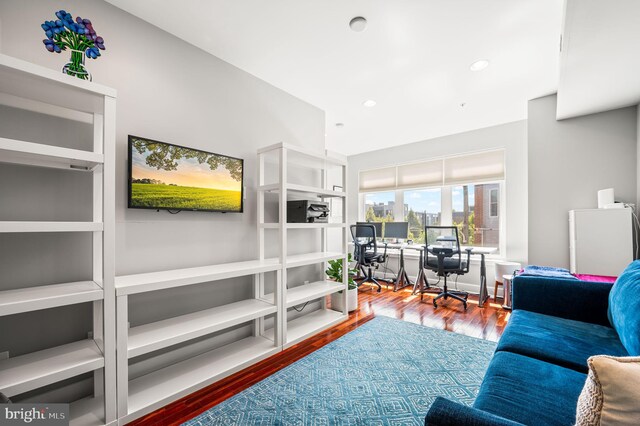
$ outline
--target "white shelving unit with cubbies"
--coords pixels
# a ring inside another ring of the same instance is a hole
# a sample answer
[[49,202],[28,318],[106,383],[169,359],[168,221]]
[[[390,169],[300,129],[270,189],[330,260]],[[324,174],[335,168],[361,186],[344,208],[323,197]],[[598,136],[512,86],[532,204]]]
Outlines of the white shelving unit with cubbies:
[[0,134],[0,163],[34,167],[63,169],[92,175],[92,199],[85,201],[92,206],[92,220],[83,222],[65,221],[12,221],[0,220],[0,234],[49,233],[90,233],[92,240],[92,277],[85,281],[63,283],[45,282],[29,287],[12,286],[0,271],[0,281],[7,285],[0,289],[0,317],[19,314],[83,303],[92,303],[93,313],[92,334],[90,338],[0,360],[0,392],[12,397],[88,373],[93,372],[94,380],[93,395],[77,401],[70,401],[70,423],[76,425],[102,425],[116,423],[116,364],[114,267],[115,213],[115,123],[116,91],[107,87],[68,76],[54,70],[0,54],[0,104],[28,114],[37,113],[91,125],[94,131],[90,150],[73,149],[16,138],[7,138]]
[[[282,311],[273,327],[265,330],[263,322],[259,324],[262,334],[273,339],[285,348],[347,319],[346,296],[347,277],[340,283],[328,280],[315,277],[290,287],[288,283],[288,272],[293,268],[322,264],[324,272],[328,261],[342,259],[344,270],[348,267],[347,262],[346,189],[346,159],[329,154],[280,143],[258,150],[258,215],[257,219],[259,258],[264,260],[267,246],[278,241],[278,259],[282,266],[280,280],[276,285],[282,288],[275,298]],[[287,202],[292,199],[329,200],[341,200],[341,214],[339,222],[317,223],[289,223],[287,219]],[[319,230],[321,235],[318,251],[292,255],[288,253],[289,230]],[[278,220],[265,220],[268,193],[277,195]],[[326,307],[326,296],[342,291],[344,311],[339,312]],[[336,230],[339,235],[339,251],[328,250],[329,230]],[[292,169],[304,169],[306,178],[304,184],[292,182]],[[332,170],[338,176],[341,189],[334,187],[329,188],[329,175]],[[273,294],[264,294],[263,280],[259,278],[256,290],[262,298],[273,299]],[[318,300],[319,309],[304,313],[304,306]],[[299,305],[302,315],[289,319],[289,310]]]
[[[282,308],[278,303],[280,297],[277,286],[274,294],[269,298],[258,292],[257,281],[267,273],[274,273],[276,282],[280,281],[282,266],[278,259],[272,258],[123,276],[118,276],[115,280],[117,310],[118,417],[121,424],[127,423],[272,355],[282,349],[277,336],[261,333],[258,327],[265,317],[275,315],[277,323],[282,315]],[[254,297],[211,308],[129,328],[129,296],[173,288],[208,283],[215,286],[219,281],[244,276],[254,276]],[[237,326],[245,323],[253,325],[253,335],[169,365],[138,377],[133,377],[130,373],[129,363],[131,359]]]

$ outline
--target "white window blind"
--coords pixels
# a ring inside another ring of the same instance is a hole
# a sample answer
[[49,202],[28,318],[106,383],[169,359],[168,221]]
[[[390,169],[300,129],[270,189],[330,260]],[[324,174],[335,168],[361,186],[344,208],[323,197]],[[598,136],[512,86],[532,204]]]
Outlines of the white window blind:
[[453,185],[500,180],[505,179],[504,150],[498,150],[415,163],[373,170],[361,171],[359,188],[361,192]]
[[397,179],[398,177],[397,187],[402,188],[428,187],[433,186],[442,186],[443,182],[443,160],[435,160],[433,161],[410,164],[397,167]]
[[370,191],[390,189],[396,187],[396,167],[390,167],[388,168],[365,171],[360,171],[360,191]]
[[456,157],[452,157],[445,160],[445,185],[449,185],[470,183],[499,180],[504,179],[504,151],[501,150]]

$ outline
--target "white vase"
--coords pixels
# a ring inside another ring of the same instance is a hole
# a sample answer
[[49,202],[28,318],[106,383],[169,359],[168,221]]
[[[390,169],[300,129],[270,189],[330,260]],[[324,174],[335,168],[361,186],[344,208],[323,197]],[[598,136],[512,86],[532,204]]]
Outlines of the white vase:
[[[347,290],[347,306],[348,312],[355,311],[358,307],[358,291],[356,287],[356,289]],[[341,292],[331,294],[331,305],[333,310],[340,311],[342,312],[344,307],[343,303],[344,297],[342,292]]]

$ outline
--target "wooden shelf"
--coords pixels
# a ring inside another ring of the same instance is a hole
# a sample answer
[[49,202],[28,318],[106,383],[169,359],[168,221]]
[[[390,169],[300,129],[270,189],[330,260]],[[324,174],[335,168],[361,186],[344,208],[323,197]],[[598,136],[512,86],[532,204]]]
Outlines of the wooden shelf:
[[91,170],[98,165],[104,163],[104,158],[102,154],[86,151],[10,139],[0,137],[0,162],[11,163],[35,166],[59,168],[75,170]]
[[[285,190],[291,192],[314,195],[320,198],[342,198],[346,197],[346,192],[329,190],[326,189],[309,186],[294,184],[285,184]],[[268,192],[278,193],[280,189],[279,184],[271,184],[267,185],[263,185],[258,188],[259,191]]]
[[77,282],[31,287],[19,289],[0,291],[0,316],[8,315],[74,304],[100,300],[104,297],[102,288],[92,281],[83,281]]
[[[328,328],[345,320],[348,317],[342,313],[328,309],[321,309],[287,322],[287,336],[285,348],[289,347]],[[269,338],[273,338],[273,329],[265,330],[265,337]]]
[[128,415],[120,419],[121,423],[125,423],[163,406],[194,391],[210,384],[246,367],[279,351],[279,347],[274,346],[273,342],[263,337],[249,337],[178,363],[129,381]]
[[229,263],[199,267],[165,271],[115,277],[115,283],[117,296],[139,293],[195,284],[266,272],[275,271],[282,267],[277,258]]
[[131,328],[129,332],[128,349],[128,357],[130,358],[218,331],[239,324],[261,317],[275,313],[278,307],[263,300],[249,299],[189,314]]
[[309,253],[297,255],[291,255],[287,257],[286,261],[286,265],[288,268],[315,264],[331,260],[340,259],[348,256],[344,253],[338,252],[316,252],[314,253]]
[[[288,229],[314,229],[337,228],[343,228],[347,225],[343,223],[288,223],[284,226]],[[265,223],[258,225],[262,228],[267,229],[280,229],[280,223]]]
[[93,340],[84,340],[0,361],[0,391],[10,397],[88,372],[104,367],[104,359],[100,350]]
[[52,222],[30,221],[0,221],[0,233],[27,233],[34,232],[38,233],[51,232],[94,232],[103,230],[103,224],[100,222],[66,222],[58,221]]
[[103,113],[105,97],[115,98],[117,94],[116,90],[99,84],[82,80],[62,73],[57,70],[41,66],[6,55],[0,53],[0,92],[79,111],[93,113]]
[[70,404],[70,426],[99,426],[105,424],[104,415],[104,406],[102,398],[87,397],[76,401]]

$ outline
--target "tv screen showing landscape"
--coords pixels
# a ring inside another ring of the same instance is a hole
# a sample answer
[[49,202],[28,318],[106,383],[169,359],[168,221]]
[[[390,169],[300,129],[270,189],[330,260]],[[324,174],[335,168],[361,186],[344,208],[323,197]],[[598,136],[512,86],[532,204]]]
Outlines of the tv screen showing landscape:
[[243,160],[235,158],[134,136],[129,136],[129,207],[147,209],[186,210],[224,212],[243,212]]

